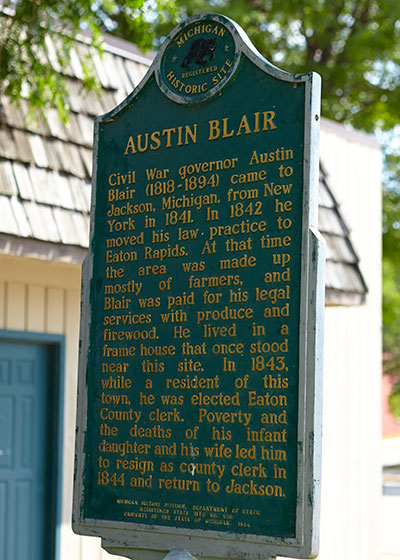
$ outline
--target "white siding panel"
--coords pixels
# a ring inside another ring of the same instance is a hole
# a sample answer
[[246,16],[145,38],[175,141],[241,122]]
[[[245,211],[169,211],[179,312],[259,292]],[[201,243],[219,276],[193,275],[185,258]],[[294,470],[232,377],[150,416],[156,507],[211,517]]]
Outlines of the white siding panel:
[[101,551],[100,546],[101,542],[100,538],[93,537],[91,538],[82,538],[81,543],[81,560],[87,560],[91,559],[96,560],[101,560]]
[[321,537],[321,559],[348,558],[375,558],[378,546],[377,528],[374,522],[379,500],[379,455],[378,451],[380,418],[377,403],[379,399],[379,385],[376,372],[380,371],[379,333],[370,326],[374,315],[366,306],[351,308],[329,308],[326,312],[324,372],[324,408]]
[[27,309],[27,330],[37,332],[45,332],[45,290],[43,286],[37,286],[31,285],[28,286]]
[[6,316],[6,328],[10,330],[25,330],[26,326],[25,317],[26,307],[26,285],[22,283],[13,283],[8,283],[7,296],[7,302],[6,307],[7,311]]
[[0,328],[5,328],[5,318],[6,308],[5,310],[6,304],[6,284],[5,282],[0,280]]
[[64,290],[57,288],[49,288],[47,291],[46,319],[47,333],[53,333],[60,334],[64,333]]
[[[78,358],[79,321],[80,299],[80,292],[76,286],[66,291],[65,298],[63,302],[65,306],[64,317],[65,315],[66,349],[66,372],[64,390],[65,399],[64,406],[64,451],[63,456],[68,459],[64,463],[63,496],[72,496],[73,489],[74,463],[70,460],[74,455],[75,431],[70,428],[75,425],[76,413],[76,403]],[[63,501],[63,509],[62,516],[65,523],[70,522],[72,514],[72,501],[69,499]]]
[[[60,560],[97,560],[100,554],[99,539],[92,539],[87,537],[83,538],[74,534],[71,528],[71,508],[74,461],[75,415],[78,344],[80,292],[80,276],[77,267],[70,267],[25,259],[0,256],[0,328],[65,334],[65,386],[63,450],[62,457],[62,521],[60,529]],[[93,556],[82,556],[82,541],[89,541],[89,547],[97,550]]]
[[[71,524],[70,520],[65,520],[61,528],[61,537],[60,556],[60,560],[83,560],[81,553],[81,537],[72,532]],[[87,560],[91,560],[89,557]]]
[[337,126],[325,128],[322,122],[321,137],[321,160],[328,174],[327,181],[340,205],[340,211],[351,229],[351,239],[360,258],[360,266],[369,290],[365,304],[360,306],[327,308],[325,316],[324,375],[324,413],[322,467],[321,539],[320,560],[376,560],[379,556],[379,524],[380,482],[379,445],[380,441],[381,315],[381,193],[380,189],[381,155],[377,146],[352,133],[341,133]]

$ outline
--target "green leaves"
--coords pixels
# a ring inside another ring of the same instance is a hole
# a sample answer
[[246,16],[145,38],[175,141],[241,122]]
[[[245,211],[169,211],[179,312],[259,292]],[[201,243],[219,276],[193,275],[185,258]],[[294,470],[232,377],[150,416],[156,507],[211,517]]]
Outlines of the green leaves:
[[[334,120],[351,124],[356,128],[372,132],[377,128],[390,129],[400,118],[400,68],[399,63],[400,23],[400,3],[393,0],[383,0],[379,2],[371,0],[279,0],[217,0],[211,3],[212,9],[236,20],[247,32],[257,48],[265,57],[289,72],[303,72],[316,71],[322,75],[322,101],[323,115]],[[177,0],[180,9],[188,15],[210,10],[210,3],[203,0]]]
[[[62,118],[66,121],[68,115],[67,97],[67,79],[72,49],[76,46],[75,39],[78,34],[84,31],[91,32],[91,47],[101,52],[101,36],[104,31],[114,31],[144,48],[150,48],[154,45],[156,28],[168,21],[168,29],[173,25],[176,9],[174,0],[127,0],[122,3],[111,0],[38,0],[19,0],[14,4],[3,2],[3,8],[0,12],[0,94],[5,94],[14,102],[24,99],[28,100],[31,114],[40,117],[51,107],[57,107]],[[100,92],[100,87],[91,68],[89,59],[83,62],[81,79],[86,89]]]
[[400,380],[397,380],[394,384],[392,388],[392,391],[389,397],[389,404],[390,410],[392,414],[396,419],[400,419]]
[[[290,72],[318,71],[323,77],[322,111],[324,116],[369,131],[392,128],[400,119],[400,3],[396,0],[341,0],[188,0],[126,0],[122,2],[114,0],[34,0],[18,0],[15,5],[15,14],[12,18],[4,14],[0,18],[0,69],[3,80],[0,90],[15,99],[22,95],[23,85],[31,75],[39,77],[46,63],[46,37],[54,37],[60,32],[58,52],[60,67],[57,71],[51,68],[46,73],[50,83],[35,86],[35,79],[30,80],[29,87],[37,90],[28,97],[32,105],[62,105],[65,92],[56,85],[68,67],[71,42],[82,29],[90,30],[94,47],[99,48],[101,32],[107,31],[133,42],[145,49],[159,45],[179,19],[198,13],[213,11],[229,16],[242,25],[260,52],[275,64]],[[89,89],[97,86],[86,71],[85,84]],[[38,59],[44,64],[41,69],[33,62]]]
[[[384,367],[386,372],[397,374],[400,370],[400,253],[400,203],[399,172],[400,154],[387,153],[385,174],[387,187],[383,192],[383,215],[382,219],[383,233],[383,251],[382,284],[383,298],[382,303],[383,325],[383,349],[385,353]],[[400,382],[392,390],[400,389]]]

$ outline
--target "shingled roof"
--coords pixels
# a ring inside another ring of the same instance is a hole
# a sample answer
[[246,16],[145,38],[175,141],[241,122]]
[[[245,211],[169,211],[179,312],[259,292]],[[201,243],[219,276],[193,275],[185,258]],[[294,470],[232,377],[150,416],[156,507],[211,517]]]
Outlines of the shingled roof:
[[320,164],[319,193],[319,230],[325,239],[326,243],[326,275],[325,280],[326,290],[325,295],[327,304],[338,305],[360,304],[364,302],[367,291],[367,287],[359,267],[359,260],[350,238],[350,232],[342,216],[337,202],[328,184],[326,174]]
[[[143,56],[132,44],[107,36],[103,57],[91,50],[84,38],[77,39],[68,70],[69,103],[71,110],[68,126],[63,125],[55,108],[49,110],[45,121],[35,122],[29,119],[27,102],[23,102],[16,108],[3,95],[0,106],[0,253],[81,263],[89,243],[89,218],[90,214],[93,118],[110,110],[122,101],[138,85],[151,63],[151,58]],[[325,172],[321,168],[319,200],[320,229],[327,243],[326,296],[327,304],[359,304],[364,300],[367,289],[359,268],[357,255],[351,242],[349,232],[333,194],[329,188]],[[102,88],[102,96],[85,92],[82,87],[83,72],[81,63],[90,53],[96,73]],[[48,41],[49,64],[57,65],[56,50],[52,42]]]

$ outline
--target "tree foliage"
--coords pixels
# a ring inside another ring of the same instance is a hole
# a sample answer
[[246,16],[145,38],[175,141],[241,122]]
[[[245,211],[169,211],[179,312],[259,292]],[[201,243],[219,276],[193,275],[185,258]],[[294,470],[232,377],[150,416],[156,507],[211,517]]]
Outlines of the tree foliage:
[[[290,72],[318,71],[323,79],[322,112],[324,116],[369,131],[393,128],[400,120],[400,2],[396,0],[126,0],[18,0],[0,0],[2,11],[0,18],[0,70],[2,78],[1,91],[14,99],[28,92],[30,104],[40,106],[58,105],[61,110],[66,98],[65,84],[59,75],[68,66],[70,50],[76,34],[84,28],[90,31],[95,46],[100,47],[102,32],[107,31],[131,41],[144,48],[157,46],[179,19],[198,13],[214,11],[231,17],[243,27],[259,51],[272,62]],[[47,37],[56,37],[61,68],[55,70],[48,62]],[[94,81],[87,65],[85,86],[94,87]],[[6,17],[13,12],[14,17]]]
[[400,417],[400,249],[400,155],[387,150],[386,159],[386,173],[385,187],[383,191],[383,261],[382,265],[383,277],[383,298],[382,303],[384,367],[386,372],[392,374],[394,381],[390,402],[391,409],[396,417]]
[[[17,0],[0,0],[0,94],[6,94],[13,102],[23,98],[28,99],[30,109],[44,111],[50,107],[57,107],[61,116],[66,120],[68,111],[66,82],[65,77],[77,34],[87,31],[92,46],[101,52],[102,33],[120,28],[130,40],[145,48],[153,44],[155,33],[155,11],[158,12],[157,24],[161,25],[163,10],[167,12],[169,21],[175,10],[174,0],[127,0],[120,2],[112,0]],[[83,64],[83,85],[87,90],[98,88],[89,57]],[[52,41],[56,49],[56,63],[52,57]]]
[[[269,60],[287,71],[294,73],[316,71],[322,75],[322,115],[340,122],[349,123],[356,128],[365,130],[390,129],[400,122],[400,2],[395,0],[215,0],[211,4],[213,11],[224,14],[238,22],[244,29],[260,52]],[[176,0],[180,10],[188,15],[210,11],[210,0]]]

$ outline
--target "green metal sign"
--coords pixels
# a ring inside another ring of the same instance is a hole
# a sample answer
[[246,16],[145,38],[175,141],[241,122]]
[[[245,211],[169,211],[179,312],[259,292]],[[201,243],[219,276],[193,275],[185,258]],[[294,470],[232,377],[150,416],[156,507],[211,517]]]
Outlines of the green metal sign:
[[91,243],[84,269],[74,526],[76,532],[101,536],[106,549],[132,557],[139,548],[157,557],[176,547],[209,558],[247,557],[262,554],[308,557],[316,552],[319,470],[321,317],[323,308],[322,245],[316,229],[318,156],[319,80],[315,74],[293,75],[281,71],[257,55],[238,26],[223,16],[207,15],[190,19],[172,32],[140,86],[114,111],[96,120]]

